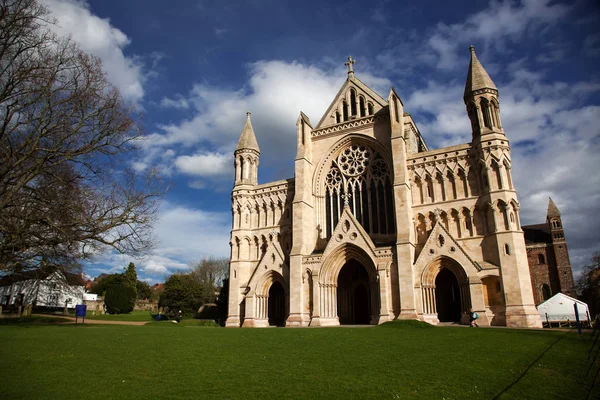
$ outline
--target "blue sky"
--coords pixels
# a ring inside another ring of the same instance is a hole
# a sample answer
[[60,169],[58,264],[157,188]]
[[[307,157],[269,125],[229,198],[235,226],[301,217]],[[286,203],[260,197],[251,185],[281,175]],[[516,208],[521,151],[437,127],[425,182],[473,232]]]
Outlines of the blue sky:
[[[253,0],[249,1],[44,0],[58,21],[57,33],[70,35],[85,50],[101,58],[109,79],[142,114],[147,139],[141,143],[141,151],[130,162],[138,171],[157,166],[172,186],[164,199],[156,229],[157,246],[152,253],[136,262],[139,276],[153,283],[205,256],[229,256],[230,201],[233,173],[232,154],[248,111],[252,111],[252,121],[261,150],[259,182],[292,177],[295,151],[295,123],[301,110],[316,124],[346,77],[345,61],[349,54],[356,58],[355,75],[384,96],[394,86],[431,149],[470,141],[470,128],[462,99],[471,43],[499,90],[504,129],[512,147],[514,181],[517,187],[523,225],[544,222],[549,195],[561,210],[572,261],[576,269],[585,264],[594,251],[600,251],[600,179],[597,172],[600,164],[600,9],[594,0],[557,1],[541,0],[503,1],[453,1],[450,7],[446,1],[401,2]],[[122,270],[132,259],[107,252],[85,267],[89,275]]]

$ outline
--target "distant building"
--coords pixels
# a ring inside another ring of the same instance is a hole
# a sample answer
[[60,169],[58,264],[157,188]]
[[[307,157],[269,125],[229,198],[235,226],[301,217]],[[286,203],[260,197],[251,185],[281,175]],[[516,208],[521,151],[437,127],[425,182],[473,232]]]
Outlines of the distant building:
[[82,304],[85,291],[85,281],[80,274],[74,274],[64,273],[60,271],[48,271],[38,270],[21,274],[17,276],[5,276],[0,279],[0,299],[1,305],[5,308],[32,305],[35,307],[64,308],[64,307],[73,308],[78,304]]
[[528,260],[535,302],[537,305],[549,299],[557,293],[562,293],[572,297],[576,297],[575,288],[571,265],[560,212],[553,201],[549,199],[546,223],[534,225],[523,226]]

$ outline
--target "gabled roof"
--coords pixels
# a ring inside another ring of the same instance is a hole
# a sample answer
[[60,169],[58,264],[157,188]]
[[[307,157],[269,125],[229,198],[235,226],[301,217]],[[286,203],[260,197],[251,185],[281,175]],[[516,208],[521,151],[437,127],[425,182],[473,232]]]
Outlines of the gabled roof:
[[358,92],[363,92],[367,97],[367,101],[370,100],[378,104],[382,107],[388,105],[387,101],[364,83],[354,76],[354,74],[349,75],[346,80],[332,101],[321,119],[315,129],[320,129],[329,116],[333,113],[337,106],[341,96],[351,87],[356,88]]
[[476,56],[474,46],[470,46],[471,58],[467,77],[465,86],[464,97],[466,98],[474,91],[487,88],[497,90],[497,88],[480,62]]
[[4,276],[0,278],[0,286],[8,286],[14,283],[32,280],[45,280],[50,278],[56,274],[57,279],[64,280],[70,285],[85,286],[85,281],[81,274],[60,271],[57,267],[47,267]]
[[251,122],[250,117],[251,113],[247,111],[247,118],[236,148],[236,151],[244,149],[249,149],[254,150],[260,153],[260,151],[253,128]]

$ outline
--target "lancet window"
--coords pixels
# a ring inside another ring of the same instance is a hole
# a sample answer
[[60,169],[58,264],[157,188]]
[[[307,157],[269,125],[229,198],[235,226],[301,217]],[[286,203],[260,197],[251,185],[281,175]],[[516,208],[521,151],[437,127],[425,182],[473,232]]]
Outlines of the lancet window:
[[391,234],[395,232],[394,222],[393,201],[390,172],[385,161],[381,156],[366,145],[355,144],[346,147],[334,161],[327,175],[325,184],[326,234],[329,239],[337,223],[346,203],[355,217],[369,234]]

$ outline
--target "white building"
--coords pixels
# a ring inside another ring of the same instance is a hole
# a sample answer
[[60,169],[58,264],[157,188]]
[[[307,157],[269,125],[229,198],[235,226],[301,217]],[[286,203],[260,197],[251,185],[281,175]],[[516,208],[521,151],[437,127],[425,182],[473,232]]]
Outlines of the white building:
[[4,307],[17,307],[20,305],[25,306],[31,304],[37,307],[62,308],[66,307],[73,308],[78,304],[82,304],[85,291],[84,281],[80,275],[72,274],[65,274],[59,271],[55,271],[39,274],[39,271],[34,271],[38,274],[29,273],[23,274],[18,277],[6,276],[0,279],[0,304]]

